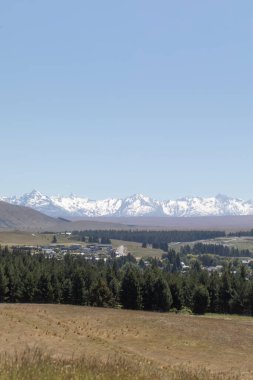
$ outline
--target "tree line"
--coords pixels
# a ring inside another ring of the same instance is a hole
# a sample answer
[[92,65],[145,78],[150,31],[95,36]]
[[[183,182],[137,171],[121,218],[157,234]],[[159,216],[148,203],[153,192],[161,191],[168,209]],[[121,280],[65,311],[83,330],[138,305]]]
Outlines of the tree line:
[[0,249],[0,302],[11,302],[68,304],[107,307],[117,307],[129,309],[166,312],[172,310],[178,311],[186,309],[199,314],[207,312],[224,313],[253,314],[253,280],[244,266],[239,267],[238,273],[234,273],[229,263],[221,275],[214,273],[210,274],[202,269],[196,260],[186,274],[172,269],[181,265],[177,253],[169,252],[163,265],[160,260],[152,259],[147,267],[142,260],[138,263],[132,255],[106,261],[88,261],[81,255],[66,255],[60,260],[40,254],[36,255],[16,249],[11,250],[6,247]]
[[253,229],[252,229],[248,231],[231,232],[227,235],[230,237],[253,237]]
[[153,246],[153,248],[160,248],[161,244],[167,244],[173,242],[192,242],[198,240],[205,240],[217,238],[226,236],[226,233],[223,231],[180,231],[175,230],[173,231],[169,231],[135,230],[88,230],[86,231],[73,231],[72,236],[74,240],[78,239],[81,241],[98,242],[102,240],[107,242],[111,239],[135,242],[145,244],[149,244]]
[[181,253],[184,254],[193,254],[197,255],[210,254],[225,257],[253,257],[253,253],[247,249],[238,250],[240,249],[234,247],[230,247],[226,245],[218,244],[212,244],[196,243],[191,247],[190,245],[186,245],[182,247],[181,248]]

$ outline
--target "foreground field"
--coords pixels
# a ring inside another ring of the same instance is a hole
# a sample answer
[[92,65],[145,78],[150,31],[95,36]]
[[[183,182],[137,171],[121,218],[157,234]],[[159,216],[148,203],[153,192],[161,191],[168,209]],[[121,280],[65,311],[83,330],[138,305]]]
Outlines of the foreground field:
[[[51,379],[96,379],[195,379],[253,379],[253,319],[240,317],[197,317],[172,314],[165,314],[94,308],[48,305],[1,305],[0,309],[1,334],[0,339],[0,354],[9,358],[0,372],[0,379],[10,378]],[[35,371],[35,376],[27,375],[27,371]],[[26,355],[19,359],[25,349]],[[71,370],[75,376],[70,375]],[[49,357],[44,357],[45,352]]]

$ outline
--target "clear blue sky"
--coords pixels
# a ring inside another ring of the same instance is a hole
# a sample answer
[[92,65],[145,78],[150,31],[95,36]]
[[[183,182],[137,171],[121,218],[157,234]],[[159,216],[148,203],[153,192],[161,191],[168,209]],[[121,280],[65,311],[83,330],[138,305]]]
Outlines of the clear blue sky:
[[157,0],[99,1],[71,0],[0,0],[0,129],[1,195],[21,194],[34,188],[49,194],[67,194],[71,192],[94,198],[121,196],[142,192],[158,199],[175,198],[187,195],[207,196],[223,193],[248,199],[253,196],[253,0],[187,0],[183,1]]

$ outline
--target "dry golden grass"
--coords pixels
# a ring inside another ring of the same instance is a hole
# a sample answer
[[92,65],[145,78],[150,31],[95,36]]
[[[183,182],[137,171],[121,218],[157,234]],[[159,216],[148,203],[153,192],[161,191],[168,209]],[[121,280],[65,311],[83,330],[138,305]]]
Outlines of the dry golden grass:
[[[42,234],[34,232],[10,231],[6,232],[0,231],[0,245],[4,246],[6,245],[10,246],[15,245],[31,245],[35,246],[40,245],[47,245],[51,243],[54,235],[52,234]],[[70,244],[81,243],[78,241],[70,240],[68,236],[57,234],[57,242],[60,244],[66,244],[66,245]]]
[[[200,317],[181,315],[94,308],[54,305],[0,305],[0,323],[1,327],[0,344],[0,355],[6,355],[13,358],[18,356],[28,349],[31,353],[36,348],[47,354],[52,358],[54,366],[62,367],[61,360],[71,369],[75,365],[78,369],[82,363],[88,367],[99,362],[104,366],[102,371],[104,374],[111,365],[110,373],[115,373],[115,378],[122,379],[127,378],[127,373],[142,374],[142,377],[128,377],[134,379],[152,379],[156,378],[185,379],[253,379],[253,319],[240,317]],[[117,367],[119,367],[126,372],[117,378]],[[117,365],[124,360],[124,366]],[[97,377],[105,380],[110,377]],[[53,365],[47,360],[49,367]],[[54,377],[60,379],[65,377]]]
[[214,374],[207,370],[203,369],[196,369],[180,367],[171,367],[155,368],[150,361],[141,361],[139,362],[126,360],[119,357],[109,358],[105,361],[100,361],[97,359],[84,356],[78,359],[66,359],[60,358],[54,359],[44,353],[41,350],[36,349],[32,350],[26,350],[23,354],[12,357],[3,355],[0,359],[0,380],[8,380],[63,380],[114,380],[118,379],[127,380],[148,380],[152,379],[159,380],[231,380],[239,380],[239,376],[222,373]]

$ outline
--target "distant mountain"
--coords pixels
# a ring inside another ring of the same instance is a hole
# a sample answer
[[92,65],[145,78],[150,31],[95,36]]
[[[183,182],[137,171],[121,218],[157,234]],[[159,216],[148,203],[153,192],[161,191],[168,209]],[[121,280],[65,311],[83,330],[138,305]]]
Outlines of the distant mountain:
[[71,222],[63,218],[53,218],[29,207],[14,205],[0,200],[0,231],[7,231],[14,230],[43,232],[45,231],[60,232],[77,230],[118,229],[127,229],[128,227],[122,224],[112,222],[108,220],[107,221],[85,220]]
[[147,196],[141,194],[137,194],[123,199],[115,198],[107,199],[98,201],[71,195],[67,197],[59,196],[48,196],[34,190],[31,193],[25,194],[19,197],[15,196],[11,197],[1,197],[0,199],[11,204],[29,207],[53,217],[70,218],[101,217],[136,217],[149,216],[162,217],[166,216],[173,217],[217,216],[222,216],[253,215],[253,202],[234,198],[223,195],[218,195],[214,197],[203,198],[201,197],[190,197],[174,200],[157,201]]

